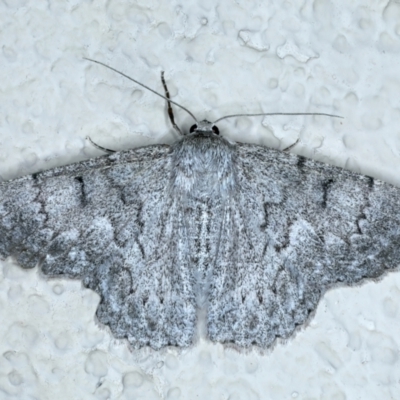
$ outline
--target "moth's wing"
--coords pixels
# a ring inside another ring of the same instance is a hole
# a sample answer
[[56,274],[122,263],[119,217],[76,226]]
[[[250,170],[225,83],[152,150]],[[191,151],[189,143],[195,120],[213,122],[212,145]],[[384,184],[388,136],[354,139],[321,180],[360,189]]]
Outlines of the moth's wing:
[[400,260],[400,189],[372,178],[297,156],[254,145],[237,144],[237,171],[238,195],[226,203],[220,246],[210,282],[208,328],[211,339],[223,342],[232,342],[240,346],[258,345],[264,347],[271,345],[276,337],[289,338],[297,325],[302,325],[316,308],[319,300],[326,290],[337,284],[355,284],[365,278],[376,278],[388,270],[398,267]]
[[185,247],[185,236],[181,206],[169,195],[170,157],[169,146],[158,145],[119,153],[43,172],[0,184],[0,253],[2,257],[13,256],[23,268],[32,268],[39,262],[42,272],[49,276],[64,276],[81,279],[86,287],[93,289],[102,297],[97,312],[98,321],[110,326],[115,337],[128,339],[134,347],[149,345],[156,349],[169,344],[187,347],[192,342],[195,320],[195,303]]

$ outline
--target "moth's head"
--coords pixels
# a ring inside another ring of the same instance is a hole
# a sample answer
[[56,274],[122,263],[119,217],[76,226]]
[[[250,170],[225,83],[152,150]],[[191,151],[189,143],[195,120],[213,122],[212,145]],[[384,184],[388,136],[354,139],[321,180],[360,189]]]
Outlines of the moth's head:
[[219,130],[217,126],[213,123],[206,120],[202,120],[193,125],[190,129],[190,133],[207,133],[212,134],[219,135]]

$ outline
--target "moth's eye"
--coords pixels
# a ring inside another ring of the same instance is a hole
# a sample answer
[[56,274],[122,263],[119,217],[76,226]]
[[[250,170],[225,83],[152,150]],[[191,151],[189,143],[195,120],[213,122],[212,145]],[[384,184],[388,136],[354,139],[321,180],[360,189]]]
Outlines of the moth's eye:
[[192,125],[190,129],[190,133],[192,133],[197,129],[197,125],[195,124],[193,125]]
[[219,131],[218,127],[214,125],[213,127],[212,125],[212,129],[213,133],[216,133],[214,134],[219,135]]

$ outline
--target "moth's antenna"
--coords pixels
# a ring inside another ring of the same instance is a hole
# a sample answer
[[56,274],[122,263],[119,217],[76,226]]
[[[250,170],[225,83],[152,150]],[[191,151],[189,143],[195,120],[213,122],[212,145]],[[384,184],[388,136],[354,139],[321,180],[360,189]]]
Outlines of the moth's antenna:
[[335,118],[339,118],[343,119],[344,117],[336,115],[329,114],[323,113],[258,113],[254,114],[238,114],[228,115],[218,119],[217,120],[213,122],[215,124],[220,121],[226,119],[235,117],[248,116],[252,117],[253,116],[265,116],[286,115],[298,116],[303,115],[313,115],[326,116]]
[[96,63],[116,72],[121,75],[130,80],[143,87],[171,103],[172,103],[184,110],[197,122],[198,122],[194,115],[186,108],[174,101],[159,93],[145,85],[132,78],[108,65],[103,63],[99,61],[84,57],[82,57],[86,60]]
[[[168,100],[167,105],[168,113],[171,123],[176,131],[182,136],[184,136],[181,130],[177,124],[175,122],[173,111],[172,106],[171,108],[171,104]],[[164,77],[164,71],[161,71],[161,77],[162,85],[163,85],[166,97],[170,100],[170,96],[169,91],[166,84]]]

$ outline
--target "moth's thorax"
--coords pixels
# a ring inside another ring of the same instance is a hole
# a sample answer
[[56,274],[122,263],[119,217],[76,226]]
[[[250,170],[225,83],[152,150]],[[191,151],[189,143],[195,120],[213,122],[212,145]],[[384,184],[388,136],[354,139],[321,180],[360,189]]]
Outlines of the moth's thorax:
[[202,198],[212,196],[229,196],[232,192],[236,184],[236,179],[235,160],[236,152],[235,145],[230,143],[222,137],[215,134],[211,131],[198,131],[186,136],[178,142],[173,145],[171,184],[171,189],[175,192],[182,194],[187,194]]

